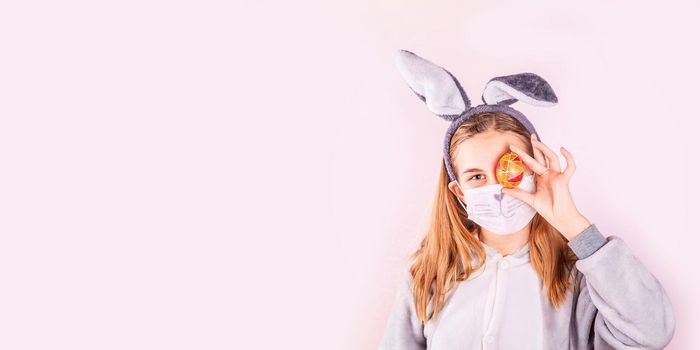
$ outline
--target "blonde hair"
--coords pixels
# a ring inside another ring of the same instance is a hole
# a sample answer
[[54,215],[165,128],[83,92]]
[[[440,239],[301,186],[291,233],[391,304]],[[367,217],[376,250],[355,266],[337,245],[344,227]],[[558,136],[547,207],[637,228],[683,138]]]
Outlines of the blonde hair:
[[[410,272],[413,278],[413,299],[417,315],[424,325],[430,316],[435,318],[444,305],[446,294],[460,281],[464,281],[475,271],[483,267],[486,257],[485,251],[476,235],[481,228],[469,219],[467,214],[457,201],[457,197],[448,188],[450,180],[442,158],[439,178],[427,233],[421,241],[419,249],[409,256],[412,261]],[[573,287],[570,280],[576,257],[561,234],[537,213],[532,220],[528,245],[531,263],[547,291],[551,303],[558,309],[565,298],[568,290]],[[483,112],[475,115],[466,121],[456,130],[450,142],[450,160],[455,164],[454,155],[458,145],[477,134],[492,130],[503,132],[512,132],[522,138],[528,146],[527,152],[532,156],[533,150],[530,140],[530,134],[524,126],[514,118],[506,114],[498,112]],[[433,300],[433,313],[429,316],[427,309],[431,296]],[[476,266],[471,262],[477,261]]]

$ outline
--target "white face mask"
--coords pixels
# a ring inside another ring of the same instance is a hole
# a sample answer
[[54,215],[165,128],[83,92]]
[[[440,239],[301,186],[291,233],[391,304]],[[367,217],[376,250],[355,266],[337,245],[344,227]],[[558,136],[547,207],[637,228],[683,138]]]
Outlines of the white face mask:
[[[536,214],[536,210],[528,204],[519,199],[501,192],[501,190],[504,186],[499,183],[496,184],[472,188],[466,191],[462,190],[467,200],[466,208],[460,199],[460,203],[464,208],[468,214],[468,218],[491,232],[501,235],[506,235],[514,233],[525,227]],[[536,187],[534,175],[529,175],[524,177],[518,187],[530,193],[535,193]],[[462,189],[458,182],[458,186]]]

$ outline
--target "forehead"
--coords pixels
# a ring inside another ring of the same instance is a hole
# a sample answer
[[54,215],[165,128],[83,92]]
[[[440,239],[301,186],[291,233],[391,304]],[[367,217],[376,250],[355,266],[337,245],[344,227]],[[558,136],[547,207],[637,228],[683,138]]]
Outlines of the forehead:
[[501,132],[492,130],[487,132],[481,133],[463,142],[457,147],[455,155],[455,170],[460,175],[465,169],[472,168],[478,168],[488,170],[495,166],[498,161],[503,154],[510,151],[509,147],[510,143],[528,151],[529,145],[524,142],[521,137],[512,132]]

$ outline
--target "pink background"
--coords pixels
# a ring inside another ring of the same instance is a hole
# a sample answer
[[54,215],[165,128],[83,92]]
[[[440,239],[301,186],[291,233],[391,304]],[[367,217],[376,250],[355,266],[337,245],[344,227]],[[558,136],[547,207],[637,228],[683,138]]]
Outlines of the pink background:
[[533,71],[548,79],[561,101],[553,109],[514,104],[528,116],[549,148],[568,147],[579,167],[570,185],[578,207],[606,235],[620,235],[667,289],[676,311],[677,327],[671,350],[700,347],[700,317],[697,227],[691,221],[698,211],[697,112],[699,6],[689,1],[655,3],[595,1],[569,8],[558,2],[523,2],[391,1],[239,1],[232,3],[208,1],[2,2],[0,10],[0,349],[372,349],[379,343],[402,270],[425,231],[438,173],[445,122],[429,112],[399,76],[393,61],[396,49],[409,49],[454,72],[474,102],[479,103],[484,83],[493,76]]

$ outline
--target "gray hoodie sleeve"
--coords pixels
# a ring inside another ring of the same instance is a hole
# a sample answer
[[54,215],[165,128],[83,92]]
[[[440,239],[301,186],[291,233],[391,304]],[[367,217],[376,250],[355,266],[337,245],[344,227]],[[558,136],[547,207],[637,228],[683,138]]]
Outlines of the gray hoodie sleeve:
[[378,350],[411,350],[426,349],[426,339],[423,332],[424,327],[421,325],[416,313],[413,301],[412,280],[412,276],[407,268],[403,273],[399,287],[385,328],[383,337]]
[[622,239],[616,236],[604,237],[598,230],[595,225],[591,225],[568,244],[579,258],[575,265],[577,270],[581,272],[579,294],[576,304],[576,348],[589,348],[602,349],[612,347],[616,349],[662,349],[670,342],[675,330],[675,319],[671,303],[662,285],[631,252]]

